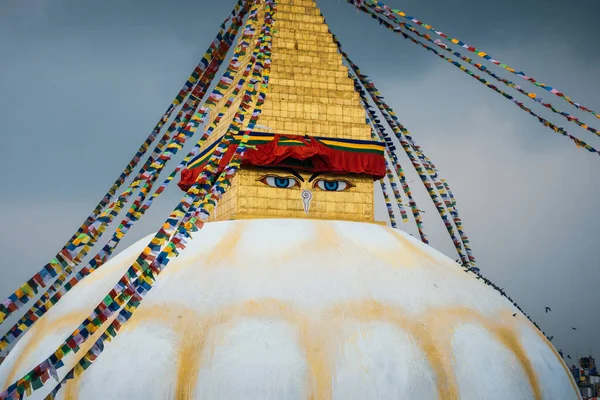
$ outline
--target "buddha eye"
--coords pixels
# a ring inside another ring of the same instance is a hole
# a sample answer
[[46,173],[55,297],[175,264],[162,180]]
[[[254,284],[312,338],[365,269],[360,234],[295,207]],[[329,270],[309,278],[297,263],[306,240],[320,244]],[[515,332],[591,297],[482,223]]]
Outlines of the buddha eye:
[[320,179],[315,181],[313,187],[325,191],[343,191],[349,188],[354,186],[349,182],[345,180],[332,180]]
[[271,187],[278,188],[283,188],[287,189],[295,187],[300,185],[297,179],[292,177],[284,177],[272,175],[266,175],[259,179],[259,181]]

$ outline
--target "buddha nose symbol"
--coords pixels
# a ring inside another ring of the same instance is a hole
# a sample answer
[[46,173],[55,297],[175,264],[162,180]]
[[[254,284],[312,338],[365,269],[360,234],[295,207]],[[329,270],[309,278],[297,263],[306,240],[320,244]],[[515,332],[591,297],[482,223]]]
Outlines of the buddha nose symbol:
[[301,195],[304,207],[304,210],[307,215],[309,211],[310,202],[312,199],[312,192],[309,190],[305,190],[307,189],[303,190],[302,189]]

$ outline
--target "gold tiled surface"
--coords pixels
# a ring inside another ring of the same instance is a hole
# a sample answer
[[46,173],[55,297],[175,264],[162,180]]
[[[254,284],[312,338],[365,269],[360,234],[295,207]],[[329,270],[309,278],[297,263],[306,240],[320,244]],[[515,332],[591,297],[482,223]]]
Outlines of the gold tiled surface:
[[273,61],[268,95],[258,124],[270,128],[272,132],[287,134],[297,134],[370,140],[370,131],[365,122],[365,114],[351,80],[347,76],[347,68],[342,65],[342,58],[339,54],[322,16],[313,0],[278,0],[273,43]]
[[[365,112],[345,67],[321,14],[313,0],[278,0],[276,13],[269,86],[266,99],[255,130],[283,134],[318,136],[370,140],[371,132],[365,121]],[[282,217],[373,221],[373,188],[372,179],[367,177],[343,176],[357,186],[343,192],[324,192],[314,189],[311,207],[308,216],[304,211],[299,189],[279,189],[270,187],[258,181],[260,170],[242,168],[232,182],[232,187],[223,197],[213,215],[213,219],[221,220],[226,219]],[[221,122],[205,146],[209,145],[224,134],[242,99],[238,98]],[[218,114],[233,88],[211,112],[211,121]],[[249,60],[255,39],[240,65],[245,66]],[[243,68],[234,79],[235,84],[243,73]],[[263,19],[261,11],[257,32]]]
[[[339,192],[327,192],[313,187],[313,183],[307,183],[311,173],[301,174],[306,182],[301,183],[301,187],[283,189],[271,187],[258,180],[266,174],[277,174],[289,176],[285,171],[250,168],[244,168],[239,170],[233,180],[231,189],[225,193],[214,212],[211,220],[218,220],[256,218],[280,218],[284,217],[295,218],[322,219],[330,219],[373,222],[373,210],[374,204],[372,178],[361,176],[342,176],[355,186]],[[309,214],[305,213],[301,194],[302,188],[311,190],[313,197],[310,203]],[[340,175],[324,174],[318,178],[333,179],[339,179]]]
[[[237,204],[238,200],[238,186],[237,181],[235,176],[232,181],[232,185],[228,191],[224,194],[221,200],[217,203],[217,207],[215,207],[209,218],[210,221],[228,220],[237,214],[236,209]],[[238,171],[242,172],[243,170]]]

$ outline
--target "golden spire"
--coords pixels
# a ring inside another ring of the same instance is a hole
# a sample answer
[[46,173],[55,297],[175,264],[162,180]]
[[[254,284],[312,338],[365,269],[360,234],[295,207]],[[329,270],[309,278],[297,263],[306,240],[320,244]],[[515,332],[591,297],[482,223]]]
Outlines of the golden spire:
[[[313,0],[278,0],[274,22],[270,79],[265,103],[254,132],[371,141],[371,131],[365,120],[365,113],[351,79],[320,11]],[[213,215],[213,219],[220,220],[230,219],[283,217],[364,221],[373,221],[373,176],[341,174],[334,175],[325,173],[316,178],[311,173],[274,169],[266,169],[243,166],[233,180],[231,188],[223,197]],[[224,134],[241,99],[237,99],[203,148],[208,147]],[[229,97],[232,87],[213,110],[211,117],[215,117]],[[255,44],[254,39],[241,64],[246,66]],[[243,72],[243,67],[236,76],[235,83]],[[260,24],[256,23],[256,32],[260,32]],[[263,20],[261,13],[257,21]]]

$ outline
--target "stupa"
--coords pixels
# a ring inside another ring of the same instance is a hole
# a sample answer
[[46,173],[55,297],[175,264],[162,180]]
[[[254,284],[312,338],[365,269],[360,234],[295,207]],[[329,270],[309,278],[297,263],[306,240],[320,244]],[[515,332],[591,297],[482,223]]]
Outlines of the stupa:
[[[60,399],[553,399],[560,400],[581,398],[570,372],[550,342],[513,304],[456,262],[408,234],[374,221],[374,182],[386,175],[385,143],[373,139],[361,98],[314,0],[281,0],[254,3],[238,44],[240,66],[260,62],[270,73],[261,98],[246,68],[233,69],[227,80],[233,83],[212,100],[205,128],[206,138],[185,168],[178,186],[189,192],[205,172],[212,155],[223,149],[223,160],[233,157],[241,146],[246,148],[220,202],[200,228],[153,282],[139,305],[113,338],[104,342],[101,353],[85,371],[77,364],[116,315],[101,321],[101,327],[60,360],[62,368],[41,366],[44,386],[25,389],[34,398],[45,398],[72,368],[76,373],[53,394]],[[9,396],[23,395],[10,388],[55,352],[123,276],[153,239],[153,234],[126,249],[73,287],[22,336],[0,367],[0,388]],[[261,111],[244,120],[233,135],[230,129],[239,109],[255,109],[259,102]],[[266,36],[262,21],[272,22],[272,40]],[[221,172],[225,166],[217,160],[212,166]]]

